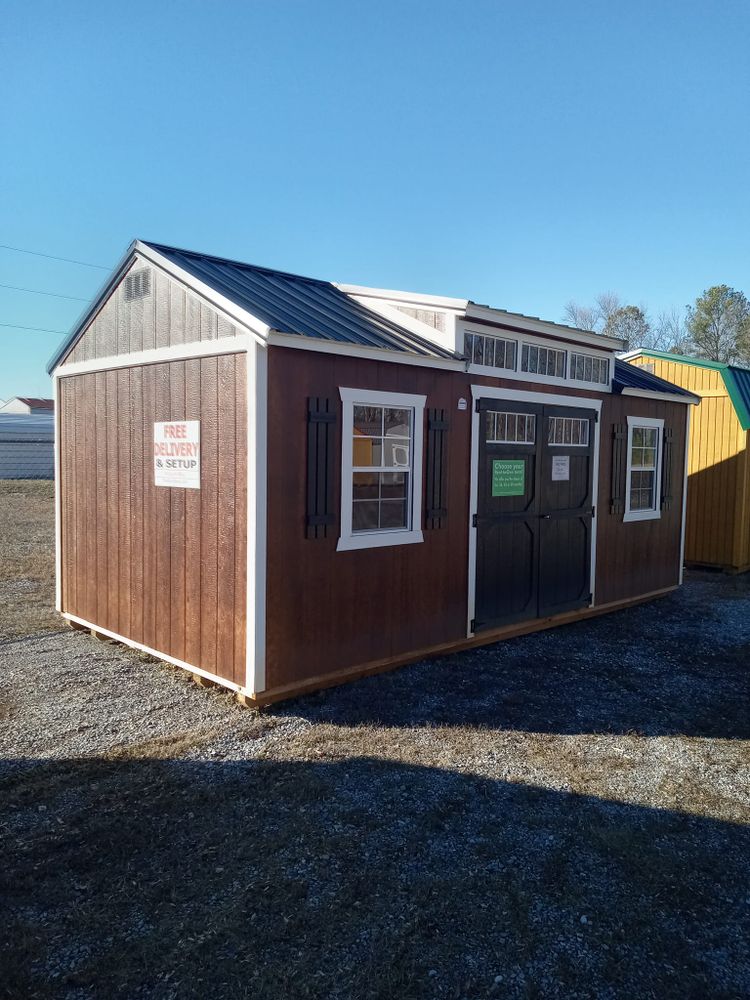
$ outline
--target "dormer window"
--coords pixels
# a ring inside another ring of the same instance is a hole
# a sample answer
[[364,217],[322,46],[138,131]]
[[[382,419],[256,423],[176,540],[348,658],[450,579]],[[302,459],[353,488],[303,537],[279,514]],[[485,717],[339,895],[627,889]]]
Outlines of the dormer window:
[[529,373],[565,379],[566,359],[566,351],[547,348],[529,344],[524,344],[522,348],[521,371]]
[[468,360],[474,364],[495,368],[515,371],[516,367],[517,347],[517,341],[489,335],[475,333],[467,331],[465,335],[465,354]]

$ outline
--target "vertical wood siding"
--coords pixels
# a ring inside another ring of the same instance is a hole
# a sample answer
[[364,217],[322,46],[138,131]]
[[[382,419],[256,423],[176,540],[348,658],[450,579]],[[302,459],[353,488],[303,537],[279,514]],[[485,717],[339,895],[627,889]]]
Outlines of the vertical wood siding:
[[[533,392],[560,393],[560,388],[430,369],[271,347],[268,358],[268,432],[267,687],[271,689],[383,659],[402,657],[418,649],[465,639],[467,611],[470,459],[471,453],[471,385],[480,383]],[[581,405],[588,398],[603,398],[596,587],[598,604],[636,597],[678,583],[685,414],[685,405],[579,391],[569,393],[571,405]],[[446,435],[446,513],[440,528],[425,531],[422,544],[336,552],[340,504],[341,408],[339,390],[341,386],[427,395],[426,408],[444,409],[451,425]],[[624,422],[628,413],[661,416],[674,428],[675,493],[671,509],[658,520],[623,524],[622,515],[609,515],[611,435],[606,429],[613,421]],[[336,454],[334,493],[337,521],[326,537],[308,538],[305,524],[306,494],[307,401],[311,397],[331,398],[338,408],[334,444]],[[460,397],[470,401],[467,410],[457,409]]]
[[[60,381],[62,528],[62,610],[243,686],[245,682],[246,490],[246,363],[242,353],[63,377]],[[201,420],[201,490],[155,487],[153,465],[153,421],[195,419]]]
[[[204,303],[177,281],[147,261],[137,258],[64,360],[62,365],[151,349],[237,336],[242,331]],[[125,278],[129,274],[147,267],[151,273],[151,289],[148,295],[128,302],[125,297]]]
[[692,409],[688,470],[689,482],[688,486],[685,559],[691,563],[739,568],[750,564],[750,496],[746,486],[748,479],[747,432],[743,431],[719,371],[677,361],[644,357],[634,359],[633,363],[653,365],[655,374],[685,388],[701,397],[701,403]]
[[[683,493],[686,405],[619,395],[605,396],[600,419],[601,442],[597,518],[597,558],[595,600],[598,605],[622,600],[678,585],[680,569],[680,543]],[[626,425],[628,416],[663,419],[665,428],[673,431],[672,456],[672,503],[657,519],[625,522],[622,513],[611,513],[609,502],[613,462],[612,431],[614,425]]]

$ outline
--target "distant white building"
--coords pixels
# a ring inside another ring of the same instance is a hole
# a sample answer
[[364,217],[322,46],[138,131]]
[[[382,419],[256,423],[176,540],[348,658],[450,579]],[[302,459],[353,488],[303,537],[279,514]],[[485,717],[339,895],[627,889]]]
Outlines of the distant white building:
[[29,415],[0,412],[0,479],[52,479],[54,475],[54,417],[52,411],[42,411],[42,415]]
[[0,404],[0,414],[29,415],[49,415],[54,413],[54,403],[52,399],[24,397],[14,397]]

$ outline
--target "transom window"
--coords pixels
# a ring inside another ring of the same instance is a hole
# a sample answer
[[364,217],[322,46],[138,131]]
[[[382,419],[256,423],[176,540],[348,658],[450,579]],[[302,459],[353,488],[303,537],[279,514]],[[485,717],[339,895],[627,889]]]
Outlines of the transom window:
[[566,351],[536,346],[529,344],[524,344],[522,348],[521,369],[524,372],[560,378],[565,378],[566,358]]
[[501,411],[486,411],[486,442],[494,444],[510,443],[535,444],[536,416],[532,414]]
[[590,424],[588,418],[573,418],[558,416],[550,416],[548,424],[548,444],[552,446],[562,445],[577,446],[589,446],[589,428]]
[[422,541],[420,500],[421,496],[423,417],[425,397],[342,388],[343,419],[341,528],[338,550]]
[[587,354],[571,353],[570,360],[570,379],[609,385],[609,360]]
[[517,342],[515,341],[489,335],[467,332],[465,336],[465,355],[472,363],[496,368],[516,370]]
[[663,432],[663,421],[649,418],[628,417],[628,451],[625,520],[642,520],[660,517],[661,444]]

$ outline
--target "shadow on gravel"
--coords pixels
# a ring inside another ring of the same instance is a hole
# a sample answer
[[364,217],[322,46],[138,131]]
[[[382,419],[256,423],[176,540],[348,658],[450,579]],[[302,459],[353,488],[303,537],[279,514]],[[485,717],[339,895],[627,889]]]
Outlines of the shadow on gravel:
[[[750,739],[750,643],[731,622],[726,624],[706,606],[687,607],[683,593],[660,601],[567,626],[428,661],[311,696],[274,710],[343,726],[375,723],[387,726],[471,726],[561,734],[596,733],[637,733],[650,736],[677,735],[730,739]],[[730,595],[742,598],[734,612],[745,636],[750,637],[750,574],[746,581],[729,578],[717,581]]]
[[747,910],[749,834],[742,826],[414,766],[364,759],[314,763],[197,763],[150,760],[4,761],[0,770],[5,843],[0,881],[3,905],[0,995],[15,998],[278,998],[354,998],[513,997],[739,997],[750,993]]

